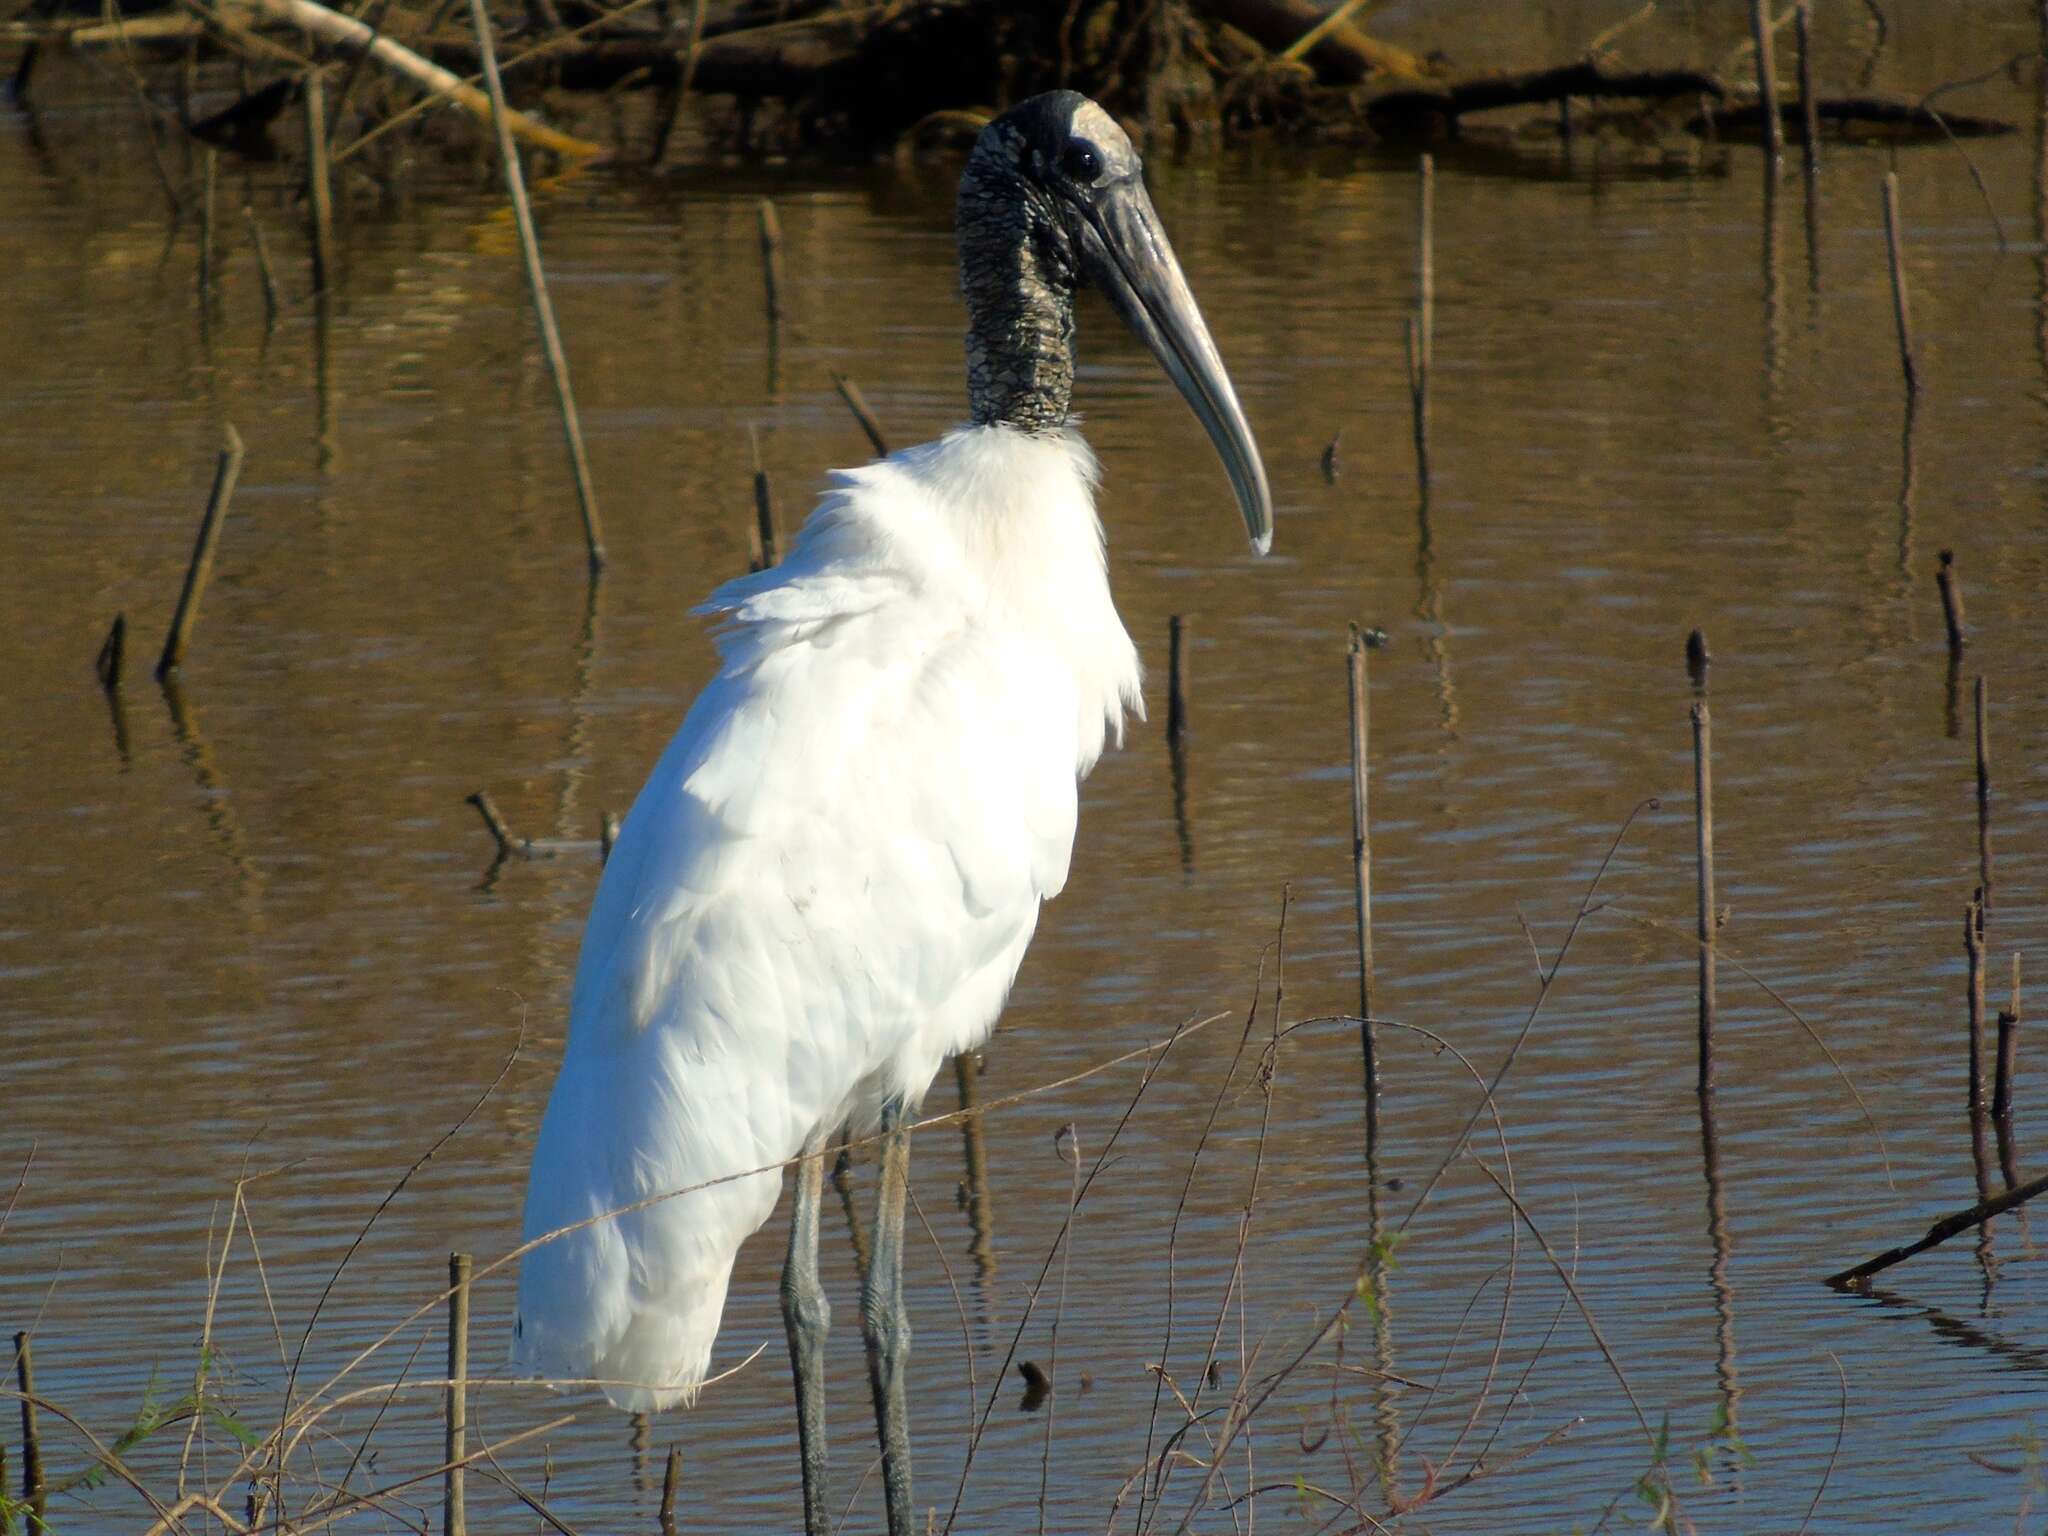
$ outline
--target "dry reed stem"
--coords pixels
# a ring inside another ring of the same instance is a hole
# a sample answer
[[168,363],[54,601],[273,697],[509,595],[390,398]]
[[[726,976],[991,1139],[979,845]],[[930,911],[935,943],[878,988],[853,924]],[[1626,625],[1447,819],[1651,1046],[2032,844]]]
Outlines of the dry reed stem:
[[244,454],[242,440],[231,423],[223,428],[224,443],[217,460],[215,476],[162,653],[154,671],[160,683],[181,665],[210,575],[226,513],[238,481]]
[[[1175,1044],[1199,1027],[1226,1015],[1219,1014],[1199,1023],[1177,1029],[1156,1049],[1133,1095],[1080,1186],[1067,1220],[1063,1222],[1028,1290],[1026,1304],[1000,1366],[993,1375],[991,1390],[966,1448],[958,1484],[941,1536],[949,1536],[957,1519],[975,1457],[997,1399],[1010,1370],[1055,1256],[1062,1250],[1076,1215],[1138,1106]],[[954,1118],[943,1115],[915,1123],[913,1130]],[[998,1099],[986,1108],[1005,1102]]]
[[318,69],[308,73],[301,88],[307,147],[307,193],[312,242],[313,286],[316,292],[328,289],[338,275],[333,260],[333,210],[322,77]]
[[1798,80],[1800,97],[1803,159],[1806,174],[1810,181],[1817,173],[1819,152],[1818,108],[1811,64],[1811,32],[1812,0],[1797,0],[1795,11]]
[[1943,548],[1939,553],[1937,583],[1942,600],[1947,641],[1952,660],[1958,658],[1967,645],[1967,632],[1963,598],[1958,578],[1955,572],[1953,550]]
[[1698,1007],[1697,1019],[1698,1049],[1697,1090],[1704,1095],[1714,1086],[1714,1039],[1716,1004],[1716,916],[1711,754],[1711,719],[1708,701],[1699,698],[1691,707],[1694,748],[1695,808],[1697,867]]
[[782,237],[778,212],[772,199],[762,198],[757,205],[757,214],[762,264],[766,316],[771,335],[778,330],[784,315],[782,296],[784,288],[782,253]]
[[[1882,1133],[1868,1105],[1836,1054],[1815,1026],[1774,986],[1725,947],[1718,947],[1717,956],[1741,976],[1755,985],[1795,1022],[1820,1051],[1855,1104],[1873,1138],[1889,1187],[1897,1189]],[[1626,922],[1648,931],[1665,934],[1688,945],[1697,945],[1697,938],[1659,919],[1633,913],[1609,903],[1595,910],[1594,914]]]
[[1919,383],[1910,312],[1910,301],[1902,254],[1903,234],[1896,172],[1887,172],[1883,185],[1884,219],[1898,349],[1904,382],[1909,398],[1918,394]]
[[1994,892],[1991,840],[1991,787],[1987,687],[1986,679],[1980,674],[1974,681],[1975,754],[1980,903],[1987,912],[1994,904]]
[[869,441],[877,457],[888,457],[889,450],[879,422],[857,383],[845,375],[833,370],[831,377],[835,388],[858,422]]
[[1376,1147],[1378,1139],[1379,1066],[1372,1022],[1374,972],[1371,906],[1369,705],[1367,646],[1359,626],[1352,624],[1347,652],[1352,802],[1354,914],[1359,971],[1359,999],[1368,1149]]
[[587,559],[592,574],[602,571],[606,561],[601,521],[569,374],[569,366],[556,323],[506,103],[484,0],[470,0],[470,8],[483,68],[499,155],[518,233],[529,293],[556,395],[585,534]]
[[1761,108],[1765,148],[1770,169],[1774,171],[1782,153],[1782,125],[1780,118],[1774,54],[1773,25],[1768,14],[1767,0],[1750,0],[1752,43],[1754,54],[1756,84]]
[[1395,1231],[1404,1233],[1468,1141],[1474,1127],[1515,1062],[1541,1014],[1558,975],[1585,921],[1596,911],[1591,902],[1636,818],[1646,809],[1659,810],[1661,802],[1653,796],[1637,803],[1629,812],[1594,874],[1555,957],[1539,986],[1538,995],[1517,1036],[1486,1087],[1484,1100],[1472,1112],[1448,1152],[1440,1161]]
[[[1205,1121],[1189,1158],[1186,1175],[1169,1225],[1167,1247],[1167,1293],[1165,1313],[1165,1335],[1159,1360],[1154,1370],[1154,1394],[1148,1421],[1143,1475],[1149,1475],[1161,1395],[1171,1382],[1166,1369],[1172,1352],[1177,1294],[1177,1260],[1179,1232],[1198,1166],[1219,1117],[1226,1093],[1234,1080],[1258,1014],[1258,1006],[1263,990],[1264,956],[1262,952],[1244,1027],[1229,1065],[1218,1085]],[[1137,1525],[1140,1532],[1147,1528],[1146,1508],[1157,1492],[1141,1481]],[[1191,1405],[1181,1398],[1182,1407],[1192,1421],[1194,1413]],[[1180,1399],[1179,1387],[1172,1388]],[[1114,1526],[1115,1508],[1110,1519]]]
[[448,1384],[445,1401],[445,1461],[447,1465],[443,1494],[443,1536],[466,1536],[466,1492],[464,1484],[464,1457],[466,1452],[469,1302],[472,1262],[470,1254],[457,1252],[449,1256],[448,1348]]

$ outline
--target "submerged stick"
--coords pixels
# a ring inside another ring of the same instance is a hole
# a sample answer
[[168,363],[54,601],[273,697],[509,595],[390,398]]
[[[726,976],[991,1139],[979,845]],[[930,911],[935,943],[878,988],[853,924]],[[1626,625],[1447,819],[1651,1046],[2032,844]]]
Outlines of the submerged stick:
[[1763,142],[1771,165],[1774,169],[1782,153],[1782,124],[1780,120],[1772,28],[1766,0],[1751,0],[1750,7],[1755,59],[1755,73],[1763,126]]
[[1948,646],[1953,659],[1967,647],[1967,634],[1963,599],[1955,572],[1953,550],[1943,548],[1939,553],[1937,581],[1943,605]]
[[757,206],[767,320],[772,334],[778,327],[783,317],[782,296],[783,286],[782,239],[777,209],[772,199],[762,198]]
[[479,790],[466,797],[466,802],[475,807],[489,832],[497,843],[500,858],[512,854],[529,855],[529,846],[526,840],[517,837],[511,830],[487,792]]
[[1887,172],[1883,185],[1885,226],[1897,340],[1905,385],[1909,396],[1917,394],[1919,386],[1910,314],[1910,304],[1902,253],[1903,234],[1896,172]]
[[1347,656],[1349,692],[1353,838],[1354,903],[1359,966],[1360,1016],[1368,1151],[1377,1147],[1379,1078],[1372,1000],[1374,975],[1371,912],[1369,815],[1369,698],[1367,662],[1368,640],[1356,624],[1351,627]]
[[889,450],[878,421],[858,385],[846,376],[835,371],[831,375],[836,389],[859,423],[878,457],[887,457]]
[[308,73],[303,83],[302,96],[307,144],[307,190],[313,250],[313,283],[316,291],[325,290],[336,276],[333,260],[333,213],[322,75],[316,70]]
[[1991,851],[1990,752],[1988,736],[1987,680],[1979,674],[1974,685],[1976,786],[1980,875],[1979,901],[1982,909],[1987,910],[1993,905],[1992,855]]
[[677,1530],[675,1508],[679,1480],[680,1460],[679,1447],[672,1444],[667,1456],[658,1513],[660,1536],[676,1536]]
[[24,1331],[14,1334],[17,1385],[21,1398],[21,1417],[23,1452],[22,1497],[29,1506],[31,1519],[29,1529],[41,1535],[46,1529],[43,1519],[47,1502],[47,1488],[40,1443],[30,1333]]
[[115,617],[95,661],[95,671],[103,690],[111,694],[118,690],[122,677],[125,658],[126,613],[121,611]]
[[191,631],[198,615],[201,599],[210,574],[224,518],[238,480],[244,452],[243,443],[232,424],[224,427],[224,442],[217,461],[216,474],[167,638],[154,674],[161,683],[182,663]]
[[1168,671],[1169,693],[1166,729],[1169,743],[1178,743],[1184,740],[1188,718],[1186,695],[1188,673],[1185,651],[1187,622],[1183,615],[1175,614],[1169,618],[1169,666]]
[[449,1258],[448,1384],[446,1393],[445,1460],[443,1536],[466,1536],[464,1469],[466,1449],[466,1399],[470,1289],[472,1259],[468,1253],[455,1252]]
[[518,233],[529,290],[558,404],[583,521],[590,572],[599,573],[606,563],[600,518],[569,375],[568,363],[555,320],[518,156],[512,138],[511,115],[506,105],[484,0],[469,0],[488,92],[491,115]]
[[1861,1264],[1827,1277],[1825,1284],[1838,1289],[1862,1289],[1869,1277],[1913,1257],[2028,1201],[2048,1190],[2048,1174],[1932,1223],[1924,1237],[1913,1243],[1891,1249]]

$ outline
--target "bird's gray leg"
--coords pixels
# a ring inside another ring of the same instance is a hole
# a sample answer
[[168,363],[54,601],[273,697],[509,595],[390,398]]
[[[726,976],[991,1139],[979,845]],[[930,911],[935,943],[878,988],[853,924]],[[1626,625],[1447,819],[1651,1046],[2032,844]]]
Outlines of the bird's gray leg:
[[831,1311],[818,1271],[818,1242],[826,1134],[821,1130],[806,1140],[797,1170],[787,1255],[780,1290],[795,1387],[802,1466],[806,1536],[830,1536],[833,1523],[829,1508],[829,1463],[825,1425],[824,1352]]
[[912,1536],[911,1473],[905,1381],[911,1334],[902,1291],[902,1243],[907,1191],[909,1136],[900,1102],[884,1105],[881,1123],[883,1142],[873,1246],[862,1293],[862,1319],[882,1452],[883,1478],[890,1536]]

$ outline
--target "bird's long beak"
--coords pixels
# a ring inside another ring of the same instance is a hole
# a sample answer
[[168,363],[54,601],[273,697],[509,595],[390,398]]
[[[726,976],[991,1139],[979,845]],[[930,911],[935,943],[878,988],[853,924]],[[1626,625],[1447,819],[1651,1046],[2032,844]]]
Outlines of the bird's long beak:
[[1261,458],[1225,368],[1140,178],[1133,176],[1104,190],[1083,209],[1093,270],[1090,274],[1129,327],[1144,341],[1186,399],[1218,451],[1234,489],[1254,550],[1263,555],[1270,550],[1273,528],[1271,495]]

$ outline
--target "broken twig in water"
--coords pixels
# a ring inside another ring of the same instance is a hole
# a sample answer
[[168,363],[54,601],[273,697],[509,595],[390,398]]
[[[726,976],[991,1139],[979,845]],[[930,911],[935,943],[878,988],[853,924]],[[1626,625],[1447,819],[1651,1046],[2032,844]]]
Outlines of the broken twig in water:
[[[601,523],[570,379],[567,359],[555,320],[517,151],[512,138],[511,114],[506,105],[491,35],[491,22],[482,0],[469,0],[488,91],[490,113],[496,132],[499,154],[517,228],[530,295],[555,390],[583,522],[589,568],[593,575],[603,570],[606,562]],[[284,3],[303,4],[307,0],[284,0]]]
[[1924,1237],[1913,1243],[1891,1249],[1861,1264],[1829,1276],[1824,1283],[1838,1289],[1863,1289],[1869,1277],[1913,1257],[2028,1201],[2048,1190],[2048,1174],[1941,1219],[1932,1224]]
[[1910,315],[1910,304],[1902,253],[1903,237],[1896,172],[1888,172],[1883,183],[1884,217],[1897,340],[1904,382],[1909,396],[1917,395],[1919,384]]
[[215,478],[166,641],[154,673],[160,683],[181,665],[213,563],[222,525],[239,476],[244,451],[242,441],[232,424],[224,426],[224,442],[217,461]]
[[21,1403],[20,1409],[23,1447],[22,1495],[29,1508],[28,1530],[43,1536],[47,1529],[44,1520],[47,1498],[47,1485],[40,1443],[31,1336],[26,1330],[15,1334],[15,1371]]
[[834,371],[831,375],[835,388],[856,418],[878,457],[888,457],[889,450],[878,421],[858,385],[847,376]]

